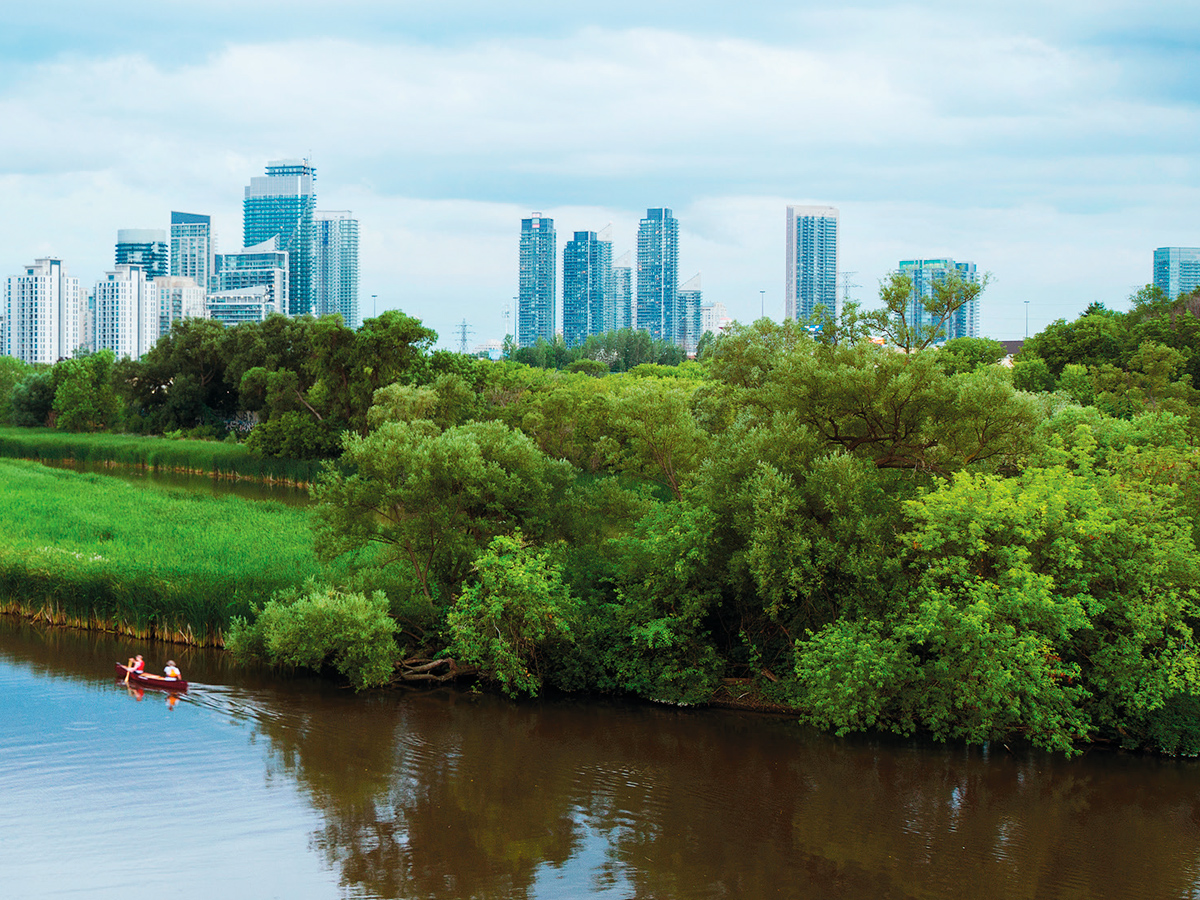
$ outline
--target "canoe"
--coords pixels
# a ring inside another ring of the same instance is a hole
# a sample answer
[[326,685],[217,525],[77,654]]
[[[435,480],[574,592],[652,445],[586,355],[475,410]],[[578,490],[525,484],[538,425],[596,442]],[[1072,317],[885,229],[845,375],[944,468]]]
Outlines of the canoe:
[[161,676],[144,673],[131,672],[126,666],[120,663],[116,663],[116,672],[118,678],[124,681],[127,671],[129,675],[129,683],[144,687],[155,688],[170,691],[185,692],[189,683],[181,679],[169,679]]

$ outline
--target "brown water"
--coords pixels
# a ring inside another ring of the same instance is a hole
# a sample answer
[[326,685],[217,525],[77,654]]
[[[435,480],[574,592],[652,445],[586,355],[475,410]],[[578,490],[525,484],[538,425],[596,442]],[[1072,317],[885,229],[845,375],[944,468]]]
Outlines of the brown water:
[[271,484],[245,479],[216,478],[210,475],[197,475],[129,466],[111,465],[100,462],[46,459],[41,461],[44,465],[74,471],[101,474],[141,486],[222,496],[231,495],[254,500],[272,500],[292,506],[305,506],[312,503],[308,488],[277,484]]
[[1101,752],[1070,760],[1043,754],[872,739],[835,739],[775,718],[610,702],[552,701],[522,704],[454,691],[358,696],[318,682],[236,669],[217,652],[141,646],[154,668],[173,653],[194,687],[172,707],[164,694],[130,692],[113,678],[112,664],[136,649],[111,638],[40,629],[0,618],[0,897],[591,898],[1200,898],[1200,764]]

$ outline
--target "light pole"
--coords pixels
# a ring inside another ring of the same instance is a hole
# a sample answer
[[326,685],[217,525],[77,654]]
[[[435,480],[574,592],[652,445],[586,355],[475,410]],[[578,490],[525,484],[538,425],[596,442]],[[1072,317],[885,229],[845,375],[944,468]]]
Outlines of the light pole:
[[765,290],[760,290],[760,318],[765,317]]
[[1025,339],[1027,340],[1029,336],[1029,306],[1030,300],[1024,301],[1025,307]]
[[372,294],[372,316],[373,318],[377,316],[377,304],[376,302],[377,298],[377,294]]

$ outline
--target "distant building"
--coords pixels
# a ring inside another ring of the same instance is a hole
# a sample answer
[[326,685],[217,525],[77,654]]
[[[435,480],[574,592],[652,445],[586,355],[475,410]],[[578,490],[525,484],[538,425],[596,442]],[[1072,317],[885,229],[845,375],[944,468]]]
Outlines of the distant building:
[[[975,262],[957,262],[951,258],[907,260],[900,261],[898,271],[913,278],[913,295],[906,312],[909,325],[927,329],[935,324],[925,308],[924,301],[932,297],[933,285],[954,274],[967,283],[978,283],[978,275]],[[941,343],[956,337],[979,337],[979,301],[977,296],[951,314],[936,342]]]
[[563,337],[568,348],[583,344],[588,336],[606,331],[605,313],[612,277],[612,241],[600,239],[595,232],[576,231],[573,239],[566,244],[563,254]]
[[169,275],[169,258],[166,234],[162,229],[120,229],[118,233],[115,255],[115,265],[134,265],[140,267],[147,277],[153,278]]
[[210,292],[207,298],[208,317],[230,327],[247,322],[262,322],[271,315],[281,313],[280,302],[273,288],[267,285],[259,285],[243,288]]
[[95,346],[97,350],[110,349],[117,357],[140,358],[156,343],[160,335],[160,301],[158,291],[154,283],[140,266],[123,264],[108,273],[95,287]]
[[244,247],[252,247],[274,238],[278,239],[277,249],[288,254],[288,275],[286,313],[290,315],[303,315],[311,313],[314,307],[315,268],[314,219],[316,208],[316,169],[306,160],[289,159],[267,162],[265,176],[254,177],[245,189],[244,208]]
[[154,279],[152,284],[158,293],[159,305],[159,336],[167,334],[174,322],[189,318],[204,318],[206,314],[205,309],[206,290],[190,277],[167,276]]
[[340,314],[346,326],[356,330],[361,324],[358,299],[359,283],[359,223],[349,211],[317,211],[314,216],[315,251],[314,304],[312,311],[314,315]]
[[702,332],[711,332],[716,336],[732,323],[732,319],[728,316],[728,309],[723,303],[718,302],[701,306],[701,326]]
[[237,253],[214,254],[214,272],[212,282],[212,293],[238,291],[248,288],[263,287],[269,290],[270,301],[280,313],[286,314],[289,294],[289,254],[278,249],[278,237],[275,236],[257,245],[245,248]]
[[698,273],[682,285],[677,292],[677,304],[680,324],[679,329],[680,344],[688,355],[694,355],[699,341],[703,333],[703,327],[701,277]]
[[84,302],[78,278],[67,276],[60,259],[41,258],[25,268],[22,274],[9,277],[6,283],[3,312],[4,328],[0,351],[29,363],[53,363],[61,359],[71,357],[84,342]]
[[522,221],[519,250],[518,329],[517,340],[520,347],[534,346],[540,338],[552,342],[556,331],[556,238],[553,219],[536,212]]
[[1200,248],[1190,247],[1163,247],[1155,250],[1153,265],[1153,283],[1171,300],[1177,299],[1181,294],[1188,295],[1200,287]]
[[837,281],[840,214],[837,208],[825,206],[787,206],[786,246],[785,317],[794,321],[805,321],[821,308],[832,318],[837,315]]
[[649,332],[654,338],[679,345],[683,344],[678,302],[679,225],[670,208],[651,208],[640,222],[638,235],[636,284],[637,298],[636,327]]
[[634,281],[633,274],[632,251],[627,251],[613,264],[611,285],[605,319],[605,329],[611,331],[636,327],[635,308],[633,301],[633,289]]
[[214,248],[210,216],[172,211],[171,215],[170,234],[170,276],[189,278],[206,291],[210,288]]

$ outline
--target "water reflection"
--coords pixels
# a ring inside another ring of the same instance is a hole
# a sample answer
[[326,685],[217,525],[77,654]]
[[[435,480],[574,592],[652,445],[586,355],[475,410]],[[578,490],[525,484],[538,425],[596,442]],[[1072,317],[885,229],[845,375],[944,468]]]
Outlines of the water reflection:
[[[271,867],[319,864],[333,878],[329,886],[307,896],[537,898],[586,895],[619,898],[798,897],[864,898],[1194,897],[1200,873],[1200,773],[1197,764],[1098,752],[1076,760],[996,748],[973,750],[898,740],[837,740],[772,718],[602,702],[551,702],[521,705],[452,691],[362,697],[308,681],[277,681],[267,673],[232,670],[220,654],[193,650],[185,669],[194,685],[167,723],[183,712],[200,729],[232,728],[251,737],[250,750],[222,759],[222,769],[240,784],[289,785],[313,813],[310,819],[291,813],[304,838],[275,853]],[[0,622],[0,652],[57,677],[93,678],[130,648],[67,632],[15,634]]]

